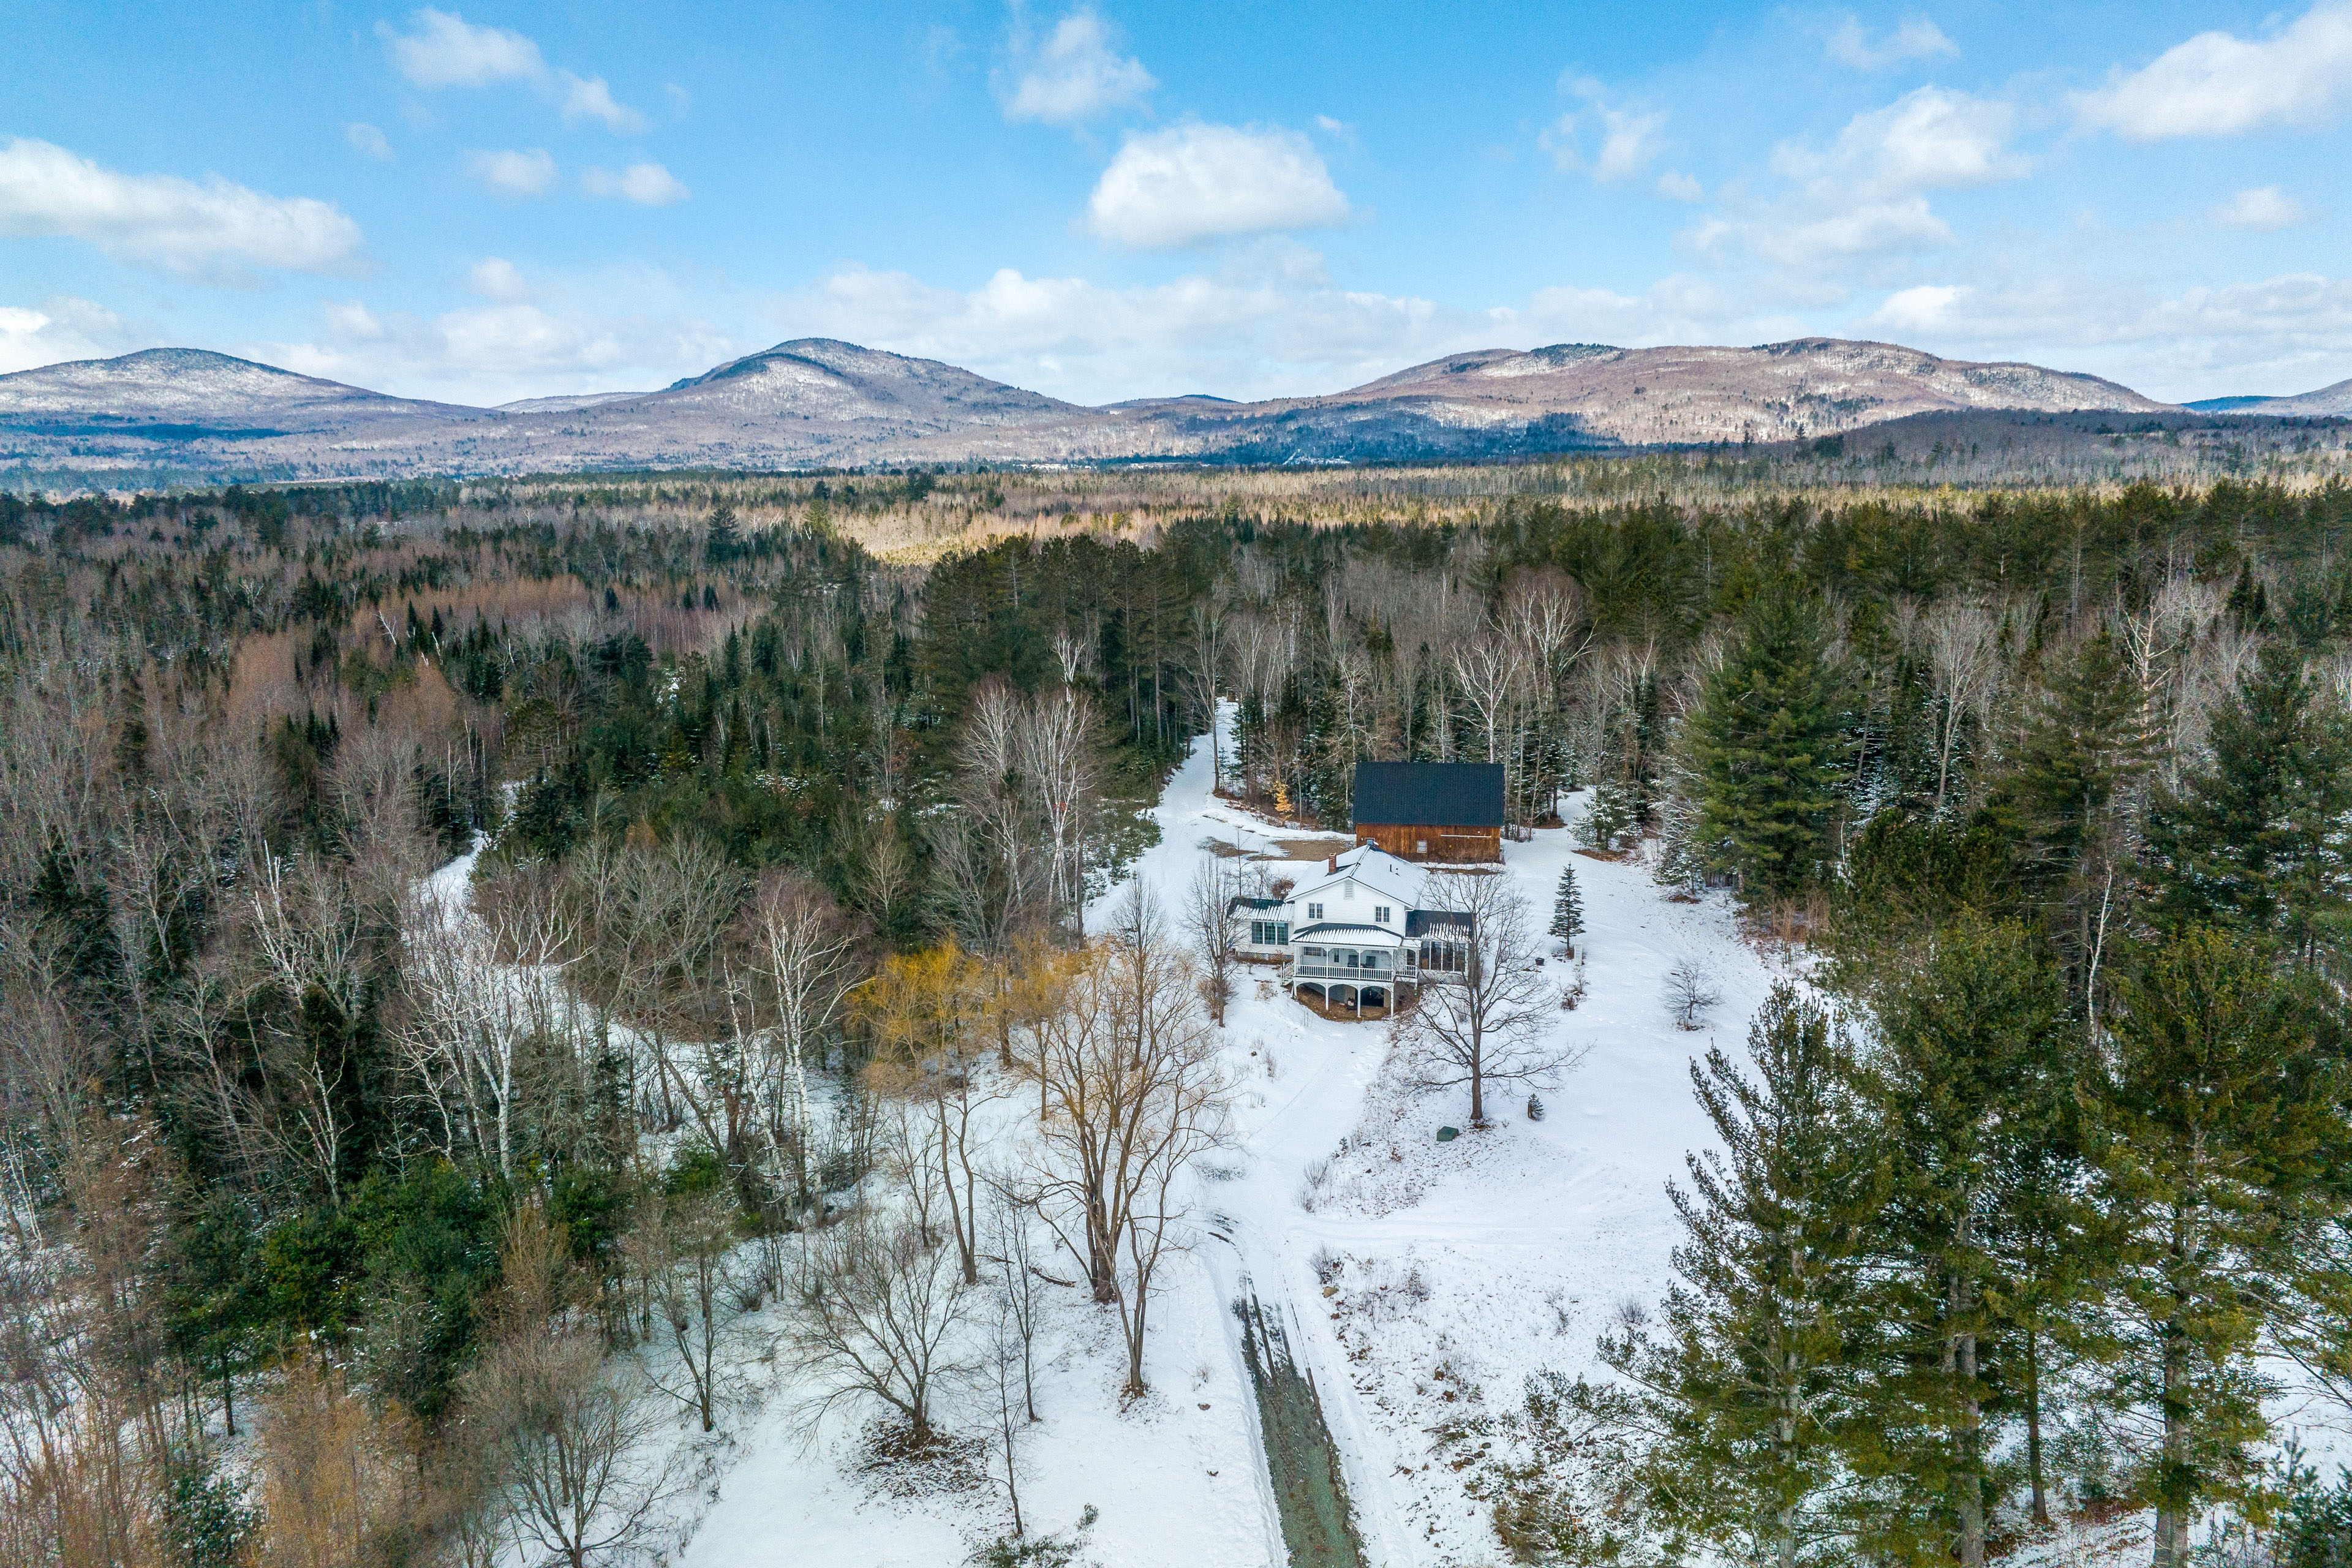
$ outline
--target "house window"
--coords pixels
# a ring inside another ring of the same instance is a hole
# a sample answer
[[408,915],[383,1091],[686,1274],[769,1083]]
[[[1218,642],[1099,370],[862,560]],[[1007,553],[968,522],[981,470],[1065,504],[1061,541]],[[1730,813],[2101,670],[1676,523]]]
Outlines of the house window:
[[1320,962],[1325,956],[1325,950],[1319,947],[1309,946],[1302,949],[1302,957],[1308,962]]
[[1384,924],[1390,922],[1391,919],[1391,908],[1388,906],[1374,906],[1374,917],[1375,922]]
[[1414,842],[1416,846],[1415,853],[1424,855],[1429,852],[1429,842],[1425,839],[1418,839]]
[[1324,916],[1324,906],[1319,903],[1310,903],[1307,907],[1307,918],[1311,921],[1321,921]]
[[1251,926],[1251,941],[1254,945],[1265,946],[1279,946],[1288,944],[1287,922],[1275,921],[1252,921]]

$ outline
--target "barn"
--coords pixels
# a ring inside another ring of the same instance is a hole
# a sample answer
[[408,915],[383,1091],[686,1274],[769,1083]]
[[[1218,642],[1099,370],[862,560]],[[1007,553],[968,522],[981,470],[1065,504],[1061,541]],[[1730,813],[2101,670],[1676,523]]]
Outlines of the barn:
[[1405,858],[1455,862],[1500,860],[1505,812],[1505,769],[1500,763],[1360,763],[1355,765],[1352,797],[1353,833],[1358,844],[1374,844],[1387,853]]

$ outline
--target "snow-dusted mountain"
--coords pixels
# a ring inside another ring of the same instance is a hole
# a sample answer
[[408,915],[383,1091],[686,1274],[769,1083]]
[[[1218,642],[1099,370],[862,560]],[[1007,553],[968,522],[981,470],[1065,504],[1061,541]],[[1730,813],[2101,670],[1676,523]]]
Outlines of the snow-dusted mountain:
[[1241,404],[1197,395],[1088,408],[1006,384],[950,364],[825,339],[802,339],[741,357],[661,390],[526,399],[492,410],[397,398],[202,350],[163,349],[0,375],[0,467],[93,475],[110,469],[286,478],[537,472],[643,467],[778,467],[982,460],[1013,462],[1147,458],[1260,460],[1507,455],[1515,452],[1814,437],[1916,414],[1979,410],[2156,412],[2167,406],[2108,381],[2026,364],[1959,363],[1895,345],[1815,338],[1751,348],[1566,345],[1454,354],[1333,395]]
[[144,426],[203,426],[225,430],[331,431],[388,420],[471,420],[483,411],[457,405],[399,398],[209,351],[161,347],[110,359],[60,363],[0,377],[0,427],[13,434],[48,423],[116,423],[131,431]]

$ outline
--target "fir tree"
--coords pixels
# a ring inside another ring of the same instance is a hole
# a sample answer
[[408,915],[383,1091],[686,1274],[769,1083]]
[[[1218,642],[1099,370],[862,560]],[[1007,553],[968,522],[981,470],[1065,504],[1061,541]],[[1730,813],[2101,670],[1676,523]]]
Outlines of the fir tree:
[[2300,653],[2285,643],[2273,643],[2242,681],[2232,704],[2217,714],[2211,727],[2212,764],[2189,777],[2180,796],[2163,802],[2152,815],[2148,835],[2158,889],[2155,917],[2168,926],[2209,922],[2282,934],[2305,963],[2341,933],[2343,913],[2352,898],[2352,868],[2339,826],[2352,807],[2352,753],[2341,715],[2317,715]]
[[2003,1247],[2017,1205],[2011,1184],[2029,1167],[2020,1159],[2049,1139],[2071,1094],[2061,1047],[2066,1037],[2063,989],[2021,926],[1964,918],[1882,971],[1876,1043],[1865,1058],[1861,1089],[1885,1149],[1891,1197],[1874,1232],[1865,1405],[1849,1450],[1858,1475],[1875,1481],[1863,1514],[1870,1555],[1981,1565],[1985,1559],[1996,1440],[1990,1415],[2000,1395],[1996,1362],[2009,1346],[2017,1258]]
[[1751,898],[1787,896],[1817,877],[1827,856],[1824,843],[1849,752],[1844,691],[1828,659],[1823,632],[1813,611],[1790,595],[1774,593],[1751,605],[1738,646],[1708,681],[1690,731],[1699,776],[1700,839],[1717,868],[1736,874]]
[[2131,849],[2125,805],[2128,791],[2149,763],[2152,741],[2145,702],[2112,636],[2104,630],[2080,647],[2042,695],[2020,742],[2017,765],[1995,809],[2022,817],[2013,825],[2024,842],[2028,894],[2049,911],[2053,937],[2072,971],[2076,995],[2089,997],[2095,1016],[2097,972],[2106,958],[2119,898],[2128,889]]
[[1580,895],[1571,866],[1564,866],[1558,883],[1554,907],[1549,931],[1572,947],[1574,940],[1583,928]]
[[1842,1556],[1838,1446],[1853,1393],[1846,1358],[1860,1296],[1864,1236],[1885,1195],[1851,1097],[1851,1047],[1828,1010],[1783,984],[1768,999],[1749,1031],[1752,1079],[1717,1047],[1690,1072],[1722,1149],[1688,1156],[1692,1187],[1670,1189],[1686,1235],[1674,1259],[1681,1281],[1667,1293],[1655,1333],[1638,1326],[1602,1341],[1603,1358],[1639,1386],[1657,1441],[1650,1456],[1650,1490],[1663,1520],[1742,1562],[1788,1568]]
[[2144,1464],[2142,1492],[2157,1507],[2154,1568],[2179,1568],[2188,1556],[2189,1528],[2200,1505],[2243,1496],[2256,1476],[2252,1447],[2268,1432],[2262,1403],[2275,1385],[2256,1363],[2264,1320],[2263,1282],[2322,1172],[2322,1154],[2336,1138],[2313,1026],[2257,944],[2204,927],[2166,941],[2126,987],[2112,1033],[2117,1061],[2099,1103],[2099,1197],[2116,1237],[2116,1396],[2145,1413],[2157,1438]]

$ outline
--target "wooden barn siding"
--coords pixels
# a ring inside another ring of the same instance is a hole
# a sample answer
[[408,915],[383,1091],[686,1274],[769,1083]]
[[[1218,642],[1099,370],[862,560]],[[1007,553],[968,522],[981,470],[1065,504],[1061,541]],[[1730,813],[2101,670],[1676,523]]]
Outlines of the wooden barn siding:
[[1417,852],[1416,844],[1425,839],[1430,847],[1427,858],[1449,860],[1501,860],[1501,829],[1493,827],[1358,824],[1354,831],[1357,843],[1373,843],[1386,852],[1408,859],[1425,858]]

